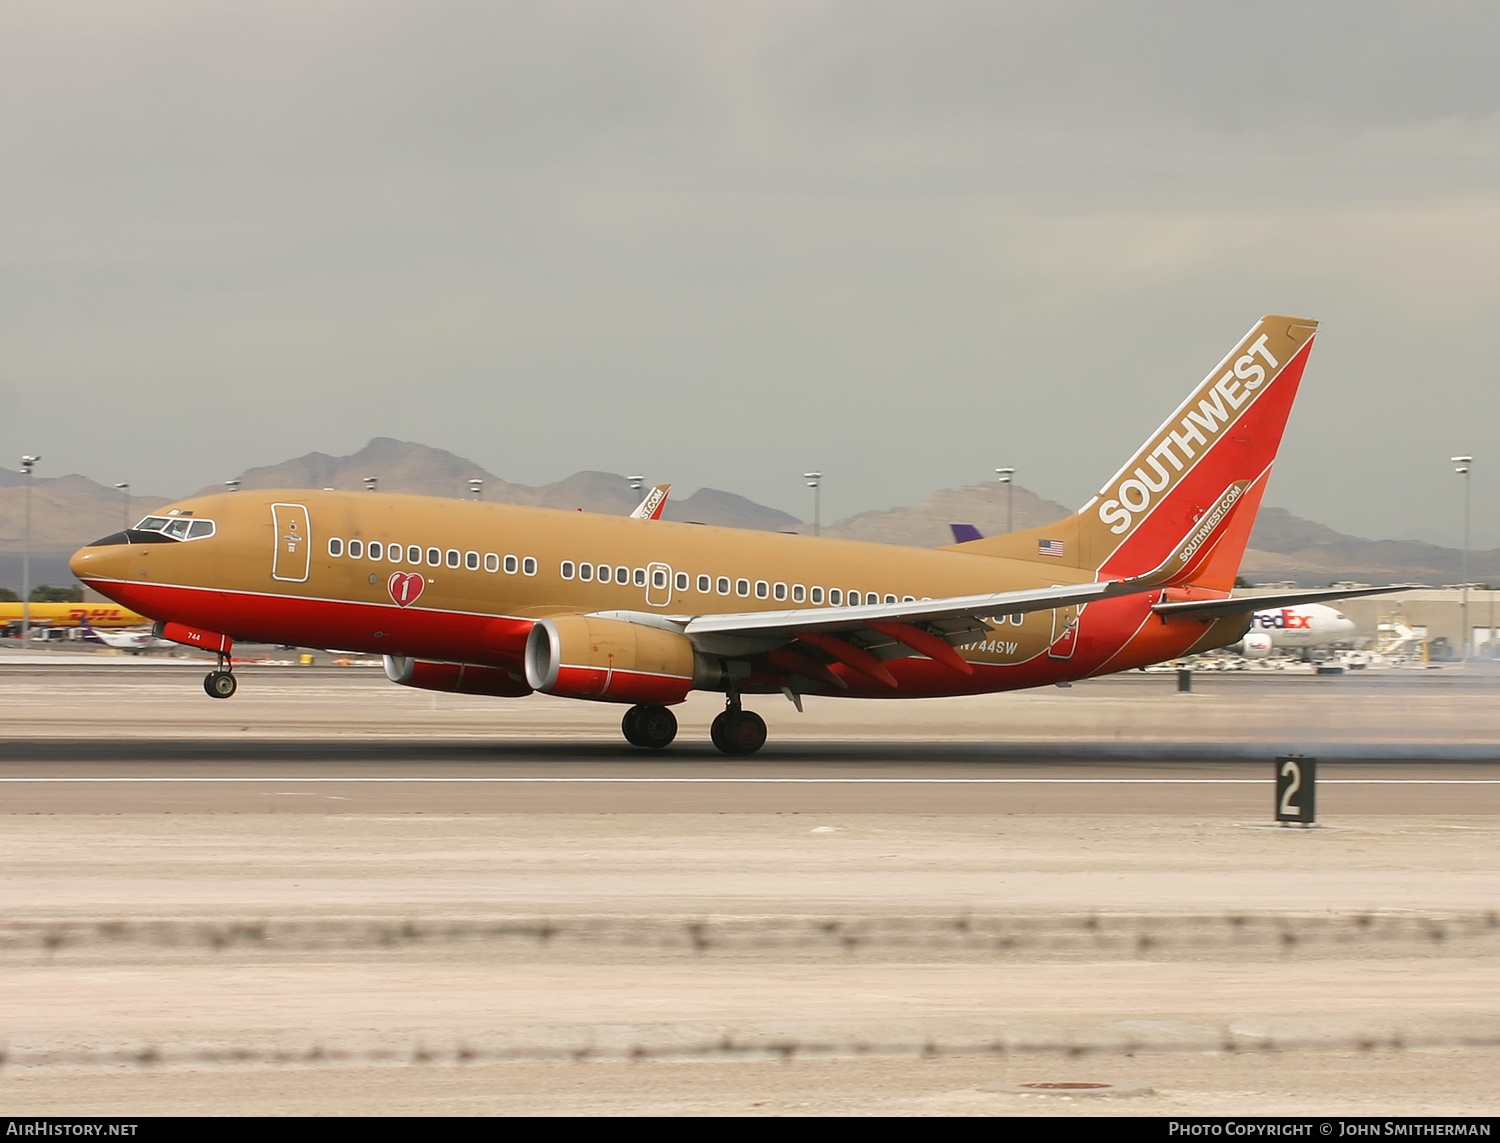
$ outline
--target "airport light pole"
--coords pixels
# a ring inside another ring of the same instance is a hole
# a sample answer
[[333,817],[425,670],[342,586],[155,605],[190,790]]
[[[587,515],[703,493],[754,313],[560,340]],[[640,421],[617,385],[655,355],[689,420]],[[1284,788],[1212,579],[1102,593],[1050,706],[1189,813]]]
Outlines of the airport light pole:
[[995,468],[998,481],[1006,486],[1007,496],[1007,516],[1006,533],[1009,534],[1013,529],[1013,480],[1015,469],[1011,467]]
[[1469,581],[1471,481],[1472,456],[1454,456],[1449,459],[1455,464],[1455,472],[1464,477],[1464,491],[1463,534],[1464,538],[1461,582],[1461,615],[1463,627],[1463,661],[1470,659],[1472,634],[1469,622]]
[[479,478],[469,479],[468,484],[471,498],[475,501],[482,501],[483,497],[483,488],[484,480]]
[[30,571],[29,567],[31,534],[31,496],[33,472],[35,465],[40,461],[40,456],[22,455],[21,464],[25,479],[24,495],[25,499],[24,512],[22,604],[22,646],[30,646]]
[[122,509],[122,523],[124,528],[128,529],[130,525],[130,513],[129,509],[130,501],[130,485],[128,481],[114,484],[115,488],[122,491],[123,496]]
[[814,491],[814,536],[820,535],[820,497],[822,472],[807,472],[803,474],[808,486]]

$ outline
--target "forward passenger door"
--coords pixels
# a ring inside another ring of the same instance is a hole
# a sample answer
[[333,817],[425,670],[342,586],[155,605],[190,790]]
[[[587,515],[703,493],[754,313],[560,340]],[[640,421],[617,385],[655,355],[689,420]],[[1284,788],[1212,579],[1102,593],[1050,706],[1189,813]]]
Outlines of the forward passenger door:
[[311,540],[308,509],[303,505],[280,503],[272,505],[275,540],[272,579],[290,582],[306,582],[309,577]]

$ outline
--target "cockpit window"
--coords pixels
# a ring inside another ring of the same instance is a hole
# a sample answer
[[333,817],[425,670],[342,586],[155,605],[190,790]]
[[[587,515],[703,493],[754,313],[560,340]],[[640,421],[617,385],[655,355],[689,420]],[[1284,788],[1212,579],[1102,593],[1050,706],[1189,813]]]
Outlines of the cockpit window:
[[185,515],[174,517],[148,516],[141,520],[131,531],[135,532],[158,533],[176,540],[196,540],[211,537],[215,532],[215,523],[211,520],[199,518],[192,518]]

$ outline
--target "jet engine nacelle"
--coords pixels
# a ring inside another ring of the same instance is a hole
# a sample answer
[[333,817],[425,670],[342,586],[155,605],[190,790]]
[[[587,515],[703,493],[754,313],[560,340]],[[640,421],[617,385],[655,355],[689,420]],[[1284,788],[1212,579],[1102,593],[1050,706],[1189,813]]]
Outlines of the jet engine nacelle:
[[1264,659],[1269,657],[1273,648],[1273,641],[1270,635],[1258,632],[1246,634],[1239,648],[1239,652],[1244,658],[1255,659]]
[[406,657],[385,655],[384,660],[385,673],[390,680],[400,685],[423,689],[465,694],[507,697],[521,697],[532,693],[532,688],[506,670],[491,667],[415,660]]
[[524,657],[526,680],[536,690],[556,696],[604,701],[669,705],[681,702],[698,681],[706,681],[712,669],[698,657],[689,638],[679,632],[632,622],[588,616],[564,616],[537,621],[528,638]]

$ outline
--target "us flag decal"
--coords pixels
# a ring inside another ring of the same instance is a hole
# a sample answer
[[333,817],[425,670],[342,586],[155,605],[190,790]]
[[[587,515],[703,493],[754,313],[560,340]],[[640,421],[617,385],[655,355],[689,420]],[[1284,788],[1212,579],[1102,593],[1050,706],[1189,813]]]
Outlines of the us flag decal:
[[1064,555],[1064,542],[1056,540],[1044,540],[1038,541],[1038,555],[1061,557]]

